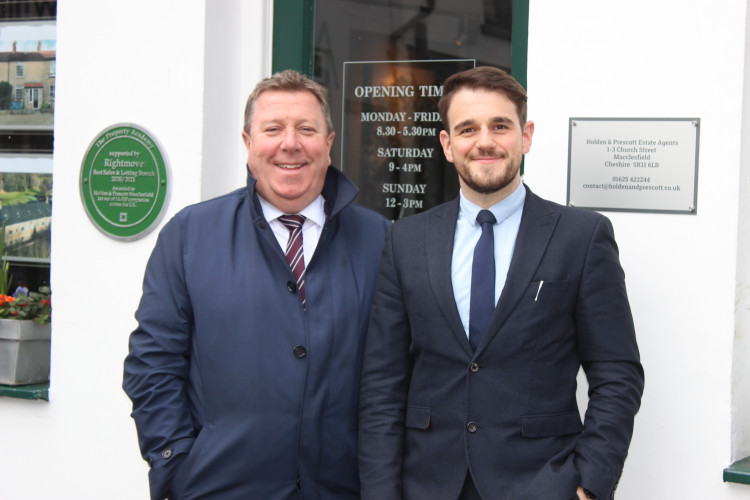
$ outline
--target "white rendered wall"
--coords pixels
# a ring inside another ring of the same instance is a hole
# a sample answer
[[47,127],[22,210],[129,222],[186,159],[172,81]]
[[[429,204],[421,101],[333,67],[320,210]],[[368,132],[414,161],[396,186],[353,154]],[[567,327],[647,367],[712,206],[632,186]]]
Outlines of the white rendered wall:
[[272,1],[222,0],[211,0],[206,2],[206,47],[203,134],[203,171],[201,187],[201,200],[209,199],[245,185],[247,171],[245,167],[247,153],[241,137],[245,104],[249,94],[260,79],[271,74],[271,43]]
[[[750,456],[750,361],[750,289],[750,237],[750,132],[750,60],[750,51],[746,50],[744,70],[745,74],[742,129],[740,187],[738,237],[736,316],[736,330],[733,356],[732,415],[732,454],[733,460]],[[746,28],[746,48],[750,42],[747,36],[750,29]],[[750,28],[750,19],[746,19],[747,25]]]
[[[50,402],[0,399],[0,500],[148,499],[147,467],[140,457],[129,401],[121,388],[122,368],[129,334],[135,326],[133,315],[139,299],[144,266],[155,242],[158,229],[139,241],[124,243],[106,237],[89,222],[80,202],[78,183],[80,165],[89,143],[102,129],[116,123],[131,122],[149,130],[160,143],[171,168],[172,192],[162,224],[183,206],[245,184],[244,159],[240,138],[244,99],[262,74],[267,56],[261,49],[271,34],[265,19],[271,2],[231,0],[63,0],[58,2],[57,58],[52,255],[52,284],[54,300]],[[217,101],[222,110],[208,113],[217,123],[204,128],[204,106],[210,105],[203,91],[208,87],[225,94]],[[204,161],[204,152],[222,152],[218,162]],[[202,189],[202,179],[213,177],[210,188]],[[233,45],[223,48],[216,38],[221,37]],[[225,78],[222,86],[208,76]],[[204,65],[214,65],[210,76],[204,70]],[[224,48],[231,59],[224,61]]]
[[643,406],[636,419],[635,435],[617,496],[620,500],[729,499],[748,498],[750,486],[722,483],[722,469],[731,463],[732,352],[735,327],[735,282],[737,257],[739,180],[745,50],[746,0],[712,2],[673,0],[566,1],[530,0],[528,69],[529,117],[537,123],[533,146],[526,160],[526,183],[539,194],[564,204],[566,196],[568,117],[701,117],[698,215],[606,213],[613,222],[627,281],[646,378]]
[[[646,392],[617,498],[621,500],[738,499],[750,497],[750,486],[722,483],[722,468],[747,451],[748,426],[732,426],[732,388],[747,391],[747,360],[739,350],[732,369],[733,349],[748,350],[746,321],[737,313],[737,343],[735,347],[735,300],[742,302],[748,263],[738,251],[738,227],[748,231],[747,203],[740,204],[741,159],[747,161],[747,147],[742,148],[747,0],[700,1],[696,0],[530,0],[528,80],[530,99],[529,117],[537,122],[534,143],[526,163],[526,181],[537,194],[565,203],[568,120],[570,116],[613,117],[700,117],[702,121],[697,216],[611,213],[620,248],[646,373]],[[58,48],[52,260],[54,308],[50,402],[0,399],[0,500],[127,500],[147,498],[146,466],[139,457],[129,401],[120,388],[123,363],[146,260],[154,244],[156,232],[137,242],[119,243],[99,233],[86,218],[78,193],[79,166],[90,141],[105,127],[125,120],[147,128],[160,142],[171,164],[173,188],[165,220],[183,206],[242,185],[244,155],[239,137],[244,100],[256,81],[269,73],[270,0],[61,0],[58,5]],[[735,412],[747,415],[750,402],[735,398]]]

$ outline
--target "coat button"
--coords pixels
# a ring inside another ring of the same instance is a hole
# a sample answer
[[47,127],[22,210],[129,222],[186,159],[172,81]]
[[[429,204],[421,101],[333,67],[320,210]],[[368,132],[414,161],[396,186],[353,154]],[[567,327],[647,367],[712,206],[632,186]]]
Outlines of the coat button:
[[295,293],[297,289],[296,284],[296,283],[292,281],[288,281],[287,284],[287,288],[291,293]]
[[477,424],[473,422],[469,422],[467,425],[467,428],[468,432],[473,433],[475,433],[478,429],[478,428]]
[[167,459],[168,459],[172,456],[173,452],[171,448],[167,448],[162,451],[162,458]]
[[472,362],[470,366],[470,371],[474,373],[478,372],[479,370],[479,364],[475,362]]
[[298,345],[294,347],[293,351],[295,356],[299,358],[304,358],[306,355],[306,348],[300,345]]

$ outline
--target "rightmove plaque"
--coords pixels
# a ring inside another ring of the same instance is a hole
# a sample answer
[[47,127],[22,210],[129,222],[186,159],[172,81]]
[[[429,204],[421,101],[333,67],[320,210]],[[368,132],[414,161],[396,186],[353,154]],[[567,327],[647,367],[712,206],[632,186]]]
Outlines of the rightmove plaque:
[[454,73],[475,67],[476,63],[473,59],[443,60],[356,62],[344,62],[342,154],[342,170],[361,188],[357,203],[373,209],[390,219],[394,220],[423,211],[456,197],[459,191],[458,178],[452,165],[445,159],[439,137],[442,127],[437,105],[442,93],[442,82]]
[[568,205],[596,210],[690,214],[697,214],[697,188],[700,118],[569,118]]
[[94,225],[106,235],[118,240],[133,240],[143,237],[157,225],[163,214],[169,194],[168,165],[162,150],[157,141],[148,131],[132,124],[116,124],[102,131],[92,142],[82,162],[79,185],[82,202],[87,214]]

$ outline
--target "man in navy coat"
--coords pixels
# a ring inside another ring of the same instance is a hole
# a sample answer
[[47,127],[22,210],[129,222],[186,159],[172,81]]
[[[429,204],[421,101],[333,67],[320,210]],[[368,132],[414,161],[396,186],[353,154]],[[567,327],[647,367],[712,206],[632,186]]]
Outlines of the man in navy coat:
[[[535,196],[520,180],[521,157],[529,151],[535,124],[526,120],[526,92],[510,75],[496,68],[480,67],[454,75],[445,82],[439,107],[445,130],[440,133],[444,153],[458,172],[461,189],[459,199],[396,222],[390,229],[384,249],[367,338],[360,391],[360,471],[363,500],[564,500],[612,497],[627,454],[644,381],[624,279],[611,223],[599,214],[558,205]],[[582,424],[576,399],[576,376],[582,365],[589,383],[589,402]]]
[[162,230],[146,269],[141,300],[136,316],[139,324],[130,339],[130,351],[125,361],[123,387],[132,400],[141,453],[150,466],[151,499],[354,500],[360,492],[356,455],[358,384],[366,327],[388,221],[375,212],[351,203],[358,190],[339,170],[329,165],[333,134],[326,89],[294,71],[284,71],[260,82],[247,101],[243,137],[248,153],[248,187],[181,210]]

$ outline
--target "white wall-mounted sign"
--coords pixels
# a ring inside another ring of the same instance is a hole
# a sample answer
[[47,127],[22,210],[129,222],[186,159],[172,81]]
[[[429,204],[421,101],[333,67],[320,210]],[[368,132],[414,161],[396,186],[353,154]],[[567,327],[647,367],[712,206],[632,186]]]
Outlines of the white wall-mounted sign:
[[567,203],[572,206],[598,210],[695,214],[697,210],[697,185],[700,118],[570,118],[569,127],[568,186]]

